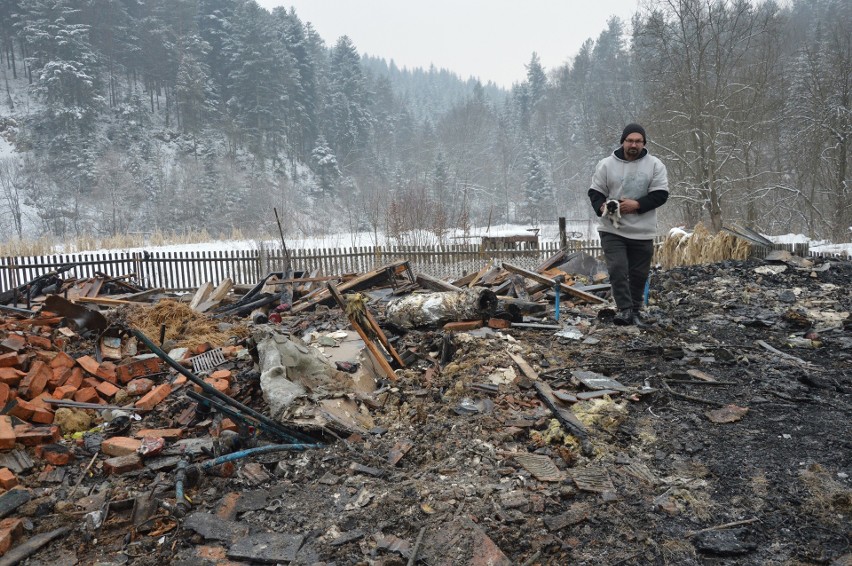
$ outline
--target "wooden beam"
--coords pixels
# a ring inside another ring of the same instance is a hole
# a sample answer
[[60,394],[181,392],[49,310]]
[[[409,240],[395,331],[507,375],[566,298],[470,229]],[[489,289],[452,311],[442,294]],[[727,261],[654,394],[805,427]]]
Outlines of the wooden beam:
[[212,282],[204,282],[198,289],[192,299],[189,305],[189,308],[195,311],[197,311],[199,305],[208,299],[213,289]]
[[449,282],[421,273],[419,273],[416,277],[417,282],[423,287],[432,291],[441,292],[446,291],[459,292],[463,290],[463,289]]
[[233,286],[233,280],[229,278],[225,278],[220,283],[209,295],[205,300],[198,304],[195,310],[202,313],[206,312],[212,308],[219,305],[228,294]]
[[378,339],[387,351],[401,368],[405,368],[406,365],[391,344],[370,311],[365,308],[367,319],[373,331]]
[[281,285],[295,283],[323,282],[336,280],[342,278],[339,276],[322,276],[318,277],[309,277],[286,279],[282,280],[278,280],[270,284],[277,285]]
[[518,366],[526,377],[531,380],[539,396],[560,423],[565,428],[580,441],[583,454],[587,456],[593,455],[594,450],[585,427],[573,412],[560,406],[549,384],[539,379],[537,372],[520,356],[510,352],[506,352]]
[[[527,270],[507,263],[502,263],[503,268],[513,273],[516,273],[540,283],[548,285],[552,288],[555,284],[553,279],[532,271]],[[586,292],[581,291],[563,283],[558,286],[562,291],[576,297],[592,303],[602,304],[607,302],[606,300]]]
[[124,301],[125,300],[137,302],[143,302],[148,299],[149,299],[155,295],[165,293],[165,289],[162,287],[157,287],[159,288],[154,288],[128,295],[123,296]]
[[[360,290],[370,286],[374,286],[387,281],[389,268],[396,274],[400,268],[403,268],[408,262],[398,262],[392,264],[386,265],[361,275],[343,283],[336,287],[339,292]],[[319,290],[314,296],[313,292],[310,297],[304,297],[294,304],[290,314],[297,314],[313,307],[319,304],[327,304],[333,302],[333,298],[328,288]]]
[[[398,379],[385,356],[371,339],[353,314],[348,314],[349,321],[352,326],[360,336],[369,352],[391,381],[395,381]],[[338,288],[332,282],[328,282],[327,287],[328,293],[338,304],[345,314],[347,312],[346,303]]]
[[109,306],[115,306],[120,305],[131,304],[133,301],[118,299],[114,299],[103,297],[78,297],[71,302],[78,303],[91,303],[104,305]]

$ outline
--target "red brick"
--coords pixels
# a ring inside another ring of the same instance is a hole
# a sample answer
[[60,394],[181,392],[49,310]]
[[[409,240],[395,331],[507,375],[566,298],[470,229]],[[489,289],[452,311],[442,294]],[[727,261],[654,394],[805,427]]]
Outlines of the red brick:
[[6,467],[0,469],[0,486],[5,490],[9,490],[18,485],[19,485],[18,479],[14,473]]
[[12,333],[7,336],[0,344],[4,347],[15,352],[18,352],[22,350],[26,347],[26,339],[21,335]]
[[168,429],[142,429],[134,433],[135,438],[143,438],[148,437],[163,438],[169,440],[174,440],[182,438],[183,434],[183,429],[177,428],[170,428]]
[[214,564],[217,566],[240,566],[246,563],[242,562],[235,562],[227,559],[227,550],[223,547],[219,546],[201,545],[195,546],[195,555],[203,564]]
[[31,366],[29,371],[26,376],[22,379],[18,387],[19,393],[26,398],[31,399],[36,397],[46,389],[48,382],[52,377],[52,372],[49,367],[42,360],[36,360]]
[[168,396],[171,391],[171,387],[168,383],[159,385],[135,403],[136,408],[144,410],[150,410]]
[[36,457],[44,460],[54,466],[62,466],[66,465],[74,459],[73,454],[69,448],[60,444],[46,444],[42,445],[36,446],[35,451]]
[[29,420],[34,423],[43,424],[49,425],[53,423],[54,419],[54,415],[53,411],[45,409],[39,407],[34,410],[32,415]]
[[210,343],[203,343],[205,344],[200,344],[191,349],[194,355],[199,355],[214,348]]
[[18,539],[23,532],[23,521],[19,518],[7,518],[0,521],[0,555],[5,554],[11,547],[14,541]]
[[137,396],[146,394],[152,390],[154,386],[154,382],[150,379],[146,378],[137,378],[129,382],[126,387],[126,392],[130,395]]
[[58,400],[69,399],[73,397],[77,390],[74,386],[64,385],[55,389],[53,393],[53,397]]
[[469,566],[502,566],[511,565],[512,561],[507,557],[492,539],[478,526],[471,522],[469,522],[471,529],[465,529],[470,531],[470,547],[476,549],[468,563]]
[[0,485],[3,489],[8,490],[18,485],[18,480],[14,473],[6,467],[0,469]]
[[444,325],[442,329],[449,331],[463,331],[474,330],[482,327],[483,323],[480,319],[475,321],[467,321],[451,322]]
[[108,361],[104,361],[99,367],[96,375],[101,378],[112,383],[117,383],[116,368],[115,364]]
[[72,374],[72,368],[57,367],[52,369],[52,376],[48,383],[48,389],[55,389],[65,384]]
[[33,363],[27,375],[21,381],[18,388],[22,396],[28,399],[33,399],[43,392],[47,386],[48,382],[53,376],[52,372],[48,365],[39,360]]
[[49,364],[52,369],[61,368],[68,369],[72,368],[76,364],[76,360],[64,352],[60,351],[56,355],[53,359]]
[[236,505],[240,498],[240,493],[232,492],[225,495],[222,499],[215,513],[218,518],[229,521],[235,519],[237,514]]
[[82,356],[76,359],[76,361],[85,371],[92,375],[96,375],[100,365],[95,359],[90,356]]
[[46,392],[42,392],[40,395],[29,401],[36,407],[42,409],[53,410],[53,405],[49,401],[55,400],[53,394]]
[[33,350],[33,354],[35,360],[40,360],[50,366],[50,364],[56,356],[56,351],[52,350]]
[[80,389],[74,394],[73,398],[75,401],[82,402],[94,403],[98,402],[99,398],[97,390],[93,387],[85,387]]
[[141,441],[137,439],[126,437],[113,437],[103,441],[101,445],[101,451],[105,454],[111,456],[123,456],[136,453],[141,445]]
[[81,388],[84,373],[81,367],[76,367],[72,368],[72,372],[63,385],[66,386],[71,386],[77,389]]
[[96,389],[100,395],[110,400],[121,389],[114,384],[107,381],[103,381],[105,382],[100,383]]
[[37,408],[29,402],[19,398],[14,400],[14,405],[11,409],[7,411],[7,414],[14,416],[22,420],[30,420],[34,412]]
[[511,321],[503,319],[497,318],[491,318],[488,322],[488,327],[494,329],[506,329],[511,327]]
[[141,439],[141,445],[139,451],[138,450],[139,455],[145,458],[160,454],[166,446],[166,439],[155,437],[146,437]]
[[115,457],[107,459],[103,463],[103,469],[108,474],[121,474],[140,469],[142,468],[142,461],[139,455],[135,454],[130,454],[128,455]]
[[[35,423],[46,424],[52,424],[53,420],[53,414],[56,408],[52,403],[56,398],[50,393],[44,392],[38,397],[29,402],[36,408],[30,420]],[[49,420],[37,420],[40,419],[48,418],[43,415],[39,417],[39,413],[49,413]]]
[[19,425],[14,427],[14,431],[16,435],[16,441],[26,446],[35,446],[43,444],[56,442],[60,437],[60,430],[58,426],[42,426],[34,427],[30,425]]
[[220,424],[219,431],[226,431],[224,430],[235,432],[239,432],[239,429],[236,423],[234,423],[230,418],[223,418]]
[[4,407],[10,397],[10,388],[8,384],[0,382],[0,408]]
[[0,368],[0,382],[6,383],[12,387],[17,387],[23,377],[26,376],[26,373],[18,369],[10,367]]
[[0,354],[0,367],[19,367],[23,364],[26,357],[15,352],[10,352],[5,354]]
[[11,417],[7,415],[0,415],[0,449],[5,450],[14,448],[16,440],[16,437],[12,423]]
[[45,350],[50,350],[53,348],[53,344],[50,338],[32,334],[28,334],[26,337],[27,342],[33,347],[38,349]]
[[223,379],[217,379],[209,377],[204,379],[205,382],[209,384],[217,390],[223,393],[228,394],[230,385],[228,381]]
[[229,384],[232,380],[232,371],[225,369],[221,370],[217,370],[211,373],[209,377],[215,379],[219,379],[226,380]]
[[228,478],[233,476],[236,472],[236,466],[233,461],[229,461],[209,469],[207,473],[213,476],[224,478]]
[[142,360],[138,360],[127,364],[120,365],[116,367],[116,376],[119,382],[123,384],[127,383],[135,378],[157,373],[161,372],[161,364],[159,358],[147,358]]
[[102,380],[96,378],[91,376],[85,376],[81,385],[80,389],[88,387],[97,388],[102,382]]

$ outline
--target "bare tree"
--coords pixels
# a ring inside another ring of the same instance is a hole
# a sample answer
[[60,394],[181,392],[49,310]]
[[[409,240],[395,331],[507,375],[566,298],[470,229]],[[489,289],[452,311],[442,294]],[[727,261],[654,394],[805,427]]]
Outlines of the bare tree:
[[755,188],[755,182],[767,189],[775,184],[776,178],[756,170],[753,140],[759,140],[766,129],[766,106],[773,70],[771,66],[773,57],[761,40],[773,33],[779,13],[775,4],[754,5],[746,0],[660,0],[653,3],[645,14],[635,20],[635,49],[643,54],[637,64],[653,105],[648,110],[654,124],[654,134],[650,137],[669,165],[677,170],[679,182],[673,188],[673,195],[679,198],[687,211],[687,221],[697,221],[706,211],[713,231],[721,230],[725,212],[725,199],[732,194],[749,199],[760,193],[744,194],[743,188]]
[[22,171],[21,164],[17,158],[10,156],[0,157],[0,189],[6,209],[6,213],[11,220],[11,224],[18,239],[22,239],[23,233],[23,188],[25,180]]
[[838,241],[849,240],[852,223],[852,180],[849,176],[852,136],[852,38],[849,31],[852,24],[852,7],[849,2],[826,0],[808,7],[816,13],[810,15],[813,22],[797,54],[790,88],[789,107],[797,151],[788,154],[803,185],[809,188],[808,195],[810,219],[815,222],[822,214],[828,226],[827,235]]

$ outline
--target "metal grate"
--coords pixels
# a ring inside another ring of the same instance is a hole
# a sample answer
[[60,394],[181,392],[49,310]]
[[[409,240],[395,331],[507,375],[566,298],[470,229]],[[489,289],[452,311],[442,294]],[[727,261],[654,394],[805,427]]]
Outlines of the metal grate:
[[193,357],[189,358],[192,364],[193,370],[196,374],[207,373],[211,371],[217,366],[226,362],[221,348],[215,348]]

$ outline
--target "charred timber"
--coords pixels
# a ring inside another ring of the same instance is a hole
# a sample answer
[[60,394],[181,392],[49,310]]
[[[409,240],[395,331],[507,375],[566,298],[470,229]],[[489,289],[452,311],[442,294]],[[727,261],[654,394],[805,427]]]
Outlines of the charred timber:
[[484,320],[494,315],[498,305],[498,299],[494,292],[489,289],[481,288],[476,288],[455,292],[443,292],[423,294],[413,294],[393,301],[388,304],[386,311],[387,320],[393,324],[407,328],[411,328],[436,325],[448,322],[471,320]]

